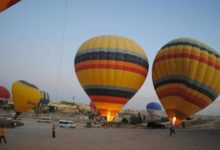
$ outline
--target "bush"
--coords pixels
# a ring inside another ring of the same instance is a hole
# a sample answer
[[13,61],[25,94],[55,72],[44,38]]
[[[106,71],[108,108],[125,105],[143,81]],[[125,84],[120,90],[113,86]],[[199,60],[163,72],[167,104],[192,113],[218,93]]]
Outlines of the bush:
[[123,117],[121,122],[127,124],[128,123],[128,119],[124,118]]
[[120,123],[116,123],[116,127],[120,128],[121,127],[121,123],[119,122]]
[[92,122],[87,122],[86,125],[87,128],[90,128],[92,126],[91,123]]
[[161,120],[161,122],[168,122],[169,120],[169,118],[167,117],[162,117]]
[[75,102],[62,101],[61,100],[61,104],[64,104],[74,106],[75,104]]
[[143,123],[143,120],[140,113],[138,113],[137,122],[137,124],[139,124]]
[[134,125],[143,123],[143,121],[140,113],[138,113],[138,116],[134,115],[133,114],[130,118],[130,123]]

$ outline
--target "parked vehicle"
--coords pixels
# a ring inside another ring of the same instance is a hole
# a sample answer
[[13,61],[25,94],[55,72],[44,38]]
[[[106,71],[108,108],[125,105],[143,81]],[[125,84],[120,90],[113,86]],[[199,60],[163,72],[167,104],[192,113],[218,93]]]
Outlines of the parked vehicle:
[[59,120],[59,127],[66,128],[64,127],[69,128],[75,128],[76,127],[76,123],[72,122],[74,121],[64,120]]
[[156,129],[157,128],[164,128],[162,129],[166,128],[166,126],[162,124],[153,122],[148,122],[147,127],[148,128]]
[[38,122],[49,123],[53,122],[52,121],[51,117],[41,117],[36,121]]
[[12,128],[16,127],[16,122],[13,120],[9,120],[4,118],[0,118],[0,126],[2,126],[2,125],[8,128]]

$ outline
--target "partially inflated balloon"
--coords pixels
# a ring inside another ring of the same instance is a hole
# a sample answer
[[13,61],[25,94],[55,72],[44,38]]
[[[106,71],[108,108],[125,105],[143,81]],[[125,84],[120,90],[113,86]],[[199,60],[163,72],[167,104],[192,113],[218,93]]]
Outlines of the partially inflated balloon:
[[151,102],[147,104],[146,109],[147,110],[153,110],[162,111],[162,108],[160,104],[156,102]]
[[0,12],[1,12],[7,9],[13,5],[19,2],[20,1],[22,0],[0,0]]
[[105,35],[107,36],[99,36],[91,39],[87,41],[79,48],[75,57],[75,70],[78,78],[83,88],[102,116],[106,116],[108,121],[112,121],[116,115],[121,109],[134,95],[139,89],[142,85],[147,75],[148,69],[148,64],[147,57],[143,49],[136,43],[128,38],[117,36]]
[[10,93],[9,92],[4,86],[0,86],[0,101],[8,101],[10,97]]
[[171,122],[176,118],[176,125],[180,124],[183,120],[208,106],[210,104],[217,98],[220,92],[220,55],[212,48],[199,41],[189,38],[180,38],[170,42],[163,46],[157,54],[153,64],[153,72],[152,70],[153,83],[156,90],[158,96],[165,110],[168,115]]
[[14,104],[15,110],[18,114],[24,112],[25,112],[31,109],[36,105],[39,103],[41,97],[41,93],[39,89],[34,85],[22,80],[20,80],[15,82],[14,82],[12,86],[12,97]]
[[38,114],[43,112],[48,104],[49,104],[50,100],[49,94],[47,92],[43,91],[41,91],[41,98],[39,102],[34,108],[35,113]]
[[151,121],[154,121],[158,119],[159,118],[162,111],[162,108],[160,104],[156,102],[151,102],[147,104],[146,109],[150,118]]

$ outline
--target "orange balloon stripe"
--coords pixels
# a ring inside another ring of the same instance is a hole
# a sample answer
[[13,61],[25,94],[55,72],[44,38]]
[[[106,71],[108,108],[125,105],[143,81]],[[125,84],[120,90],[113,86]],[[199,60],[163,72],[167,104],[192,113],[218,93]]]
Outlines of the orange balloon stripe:
[[125,62],[115,61],[85,61],[87,62],[83,62],[76,64],[76,72],[83,70],[90,69],[106,69],[104,68],[109,69],[114,69],[128,71],[136,73],[141,75],[145,77],[147,74],[147,69],[142,67],[139,65]]
[[213,67],[214,68],[218,70],[220,70],[220,64],[216,64],[216,62],[213,62],[213,61],[203,57],[200,57],[200,56],[189,53],[168,53],[167,55],[163,55],[155,59],[154,64],[158,63],[160,61],[167,60],[165,59],[180,58],[188,58],[199,61],[200,62],[208,65]]
[[92,100],[94,102],[101,102],[106,103],[121,104],[126,104],[128,101],[128,99],[119,97],[105,96],[96,96],[92,95],[94,96],[89,96]]
[[107,112],[111,112],[111,114],[116,114],[120,111],[119,110],[115,110],[111,109],[112,110],[102,109],[98,109],[99,112],[103,115],[109,113]]
[[124,65],[137,68],[140,70],[144,69],[145,71],[146,69],[146,68],[138,64],[134,63],[128,62],[117,60],[86,60],[88,61],[83,61],[79,63],[78,63],[75,65],[80,67],[82,64],[82,66],[84,65],[95,64],[99,65],[100,64],[108,64],[115,65],[117,64],[119,66],[124,66]]
[[182,88],[174,87],[176,88],[167,88],[163,90],[157,92],[159,98],[161,99],[165,97],[172,96],[178,96],[182,97],[185,101],[189,102],[201,108],[202,109],[209,105],[209,103],[208,103],[204,100],[201,98],[194,95],[193,95],[184,89]]

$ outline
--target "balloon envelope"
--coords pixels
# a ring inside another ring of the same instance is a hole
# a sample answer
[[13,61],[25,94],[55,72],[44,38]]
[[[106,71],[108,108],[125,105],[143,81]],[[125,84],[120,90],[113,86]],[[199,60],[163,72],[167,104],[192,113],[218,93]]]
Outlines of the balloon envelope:
[[146,109],[149,110],[155,110],[162,111],[162,108],[160,104],[156,102],[151,102],[147,104]]
[[0,12],[1,12],[7,9],[20,1],[22,0],[0,0]]
[[101,115],[107,117],[107,121],[112,121],[115,116],[128,101],[131,97],[132,98],[142,85],[147,75],[148,69],[148,64],[147,57],[144,51],[138,44],[131,40],[127,38],[118,36],[108,35],[104,35],[93,38],[87,41],[79,48],[75,57],[75,71],[80,82],[83,88],[94,104]]
[[0,86],[0,100],[4,100],[4,101],[9,99],[10,98],[10,94],[8,90],[3,86]]
[[33,108],[39,102],[41,97],[41,93],[39,89],[34,85],[22,80],[21,80],[14,82],[12,86],[12,99],[14,104],[15,110],[18,114],[19,113],[25,112]]
[[176,125],[181,123],[185,119],[208,106],[210,104],[218,97],[220,90],[220,55],[212,48],[203,43],[193,39],[189,38],[180,38],[170,42],[163,46],[156,56],[154,61],[153,66],[152,74],[154,87],[161,102],[171,122],[176,116]]
[[49,94],[47,92],[43,91],[41,91],[41,98],[39,102],[34,108],[35,113],[38,114],[43,112],[48,104],[49,104],[50,100]]
[[162,108],[160,104],[156,102],[151,102],[147,104],[146,109],[150,118],[151,122],[152,121],[158,120],[162,111]]

